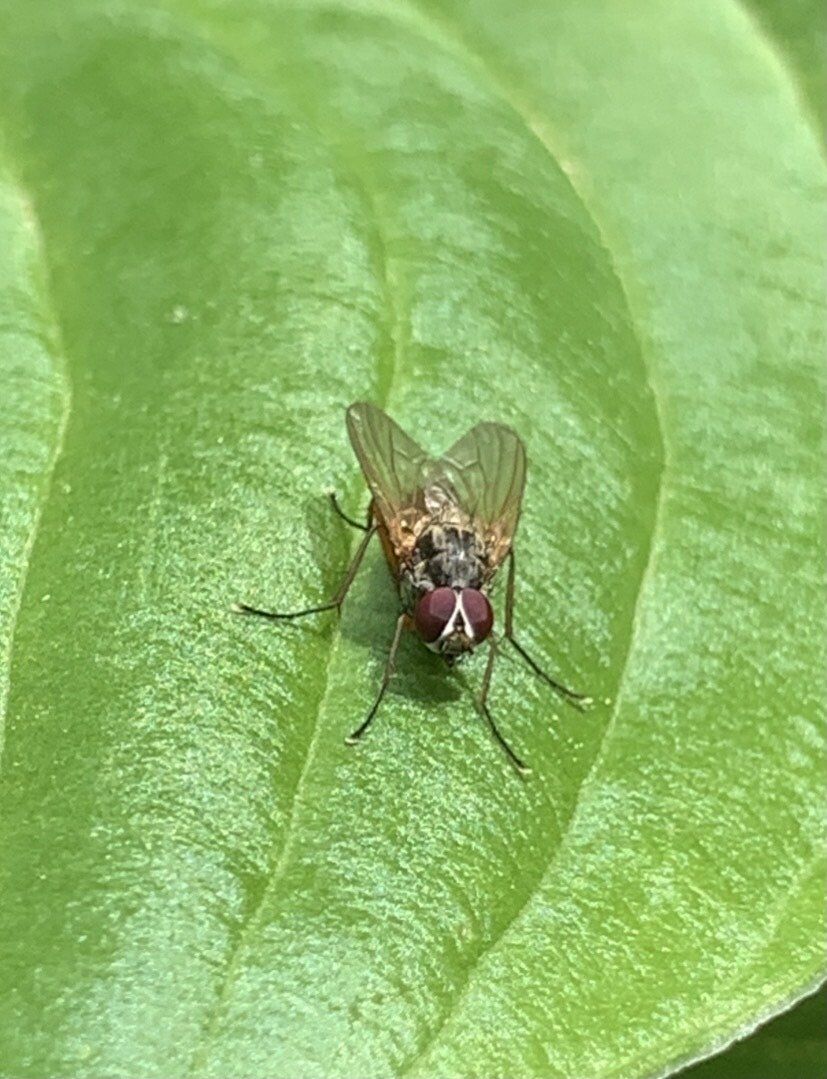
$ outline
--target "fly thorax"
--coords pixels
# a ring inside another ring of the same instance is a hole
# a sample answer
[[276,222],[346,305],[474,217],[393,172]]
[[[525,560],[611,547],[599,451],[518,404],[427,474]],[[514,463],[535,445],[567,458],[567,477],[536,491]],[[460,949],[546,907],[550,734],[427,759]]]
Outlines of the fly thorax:
[[484,578],[485,564],[479,553],[479,545],[473,532],[452,526],[432,525],[420,535],[412,558],[412,573],[416,586],[422,590],[446,586],[459,589],[466,588],[480,588]]

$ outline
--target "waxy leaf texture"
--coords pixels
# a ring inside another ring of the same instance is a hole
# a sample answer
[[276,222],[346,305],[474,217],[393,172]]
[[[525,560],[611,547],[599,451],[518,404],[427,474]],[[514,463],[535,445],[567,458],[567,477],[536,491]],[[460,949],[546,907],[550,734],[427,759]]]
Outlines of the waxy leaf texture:
[[[569,1079],[658,1076],[721,1048],[817,986],[823,976],[822,425],[824,326],[821,279],[825,162],[794,58],[807,55],[772,38],[773,21],[731,2],[476,0],[8,0],[0,14],[0,929],[0,1074],[11,1077],[533,1077]],[[234,600],[289,610],[331,595],[356,541],[324,499],[329,487],[359,516],[367,498],[345,435],[344,407],[357,398],[375,401],[434,452],[482,418],[513,424],[528,446],[529,478],[518,540],[517,631],[561,679],[599,698],[586,716],[567,708],[517,662],[500,661],[490,701],[505,734],[534,770],[528,782],[514,774],[472,706],[485,661],[480,655],[453,676],[412,637],[403,642],[398,675],[371,733],[354,749],[342,744],[372,700],[395,622],[396,599],[378,548],[372,551],[340,618],[278,626],[233,617]]]

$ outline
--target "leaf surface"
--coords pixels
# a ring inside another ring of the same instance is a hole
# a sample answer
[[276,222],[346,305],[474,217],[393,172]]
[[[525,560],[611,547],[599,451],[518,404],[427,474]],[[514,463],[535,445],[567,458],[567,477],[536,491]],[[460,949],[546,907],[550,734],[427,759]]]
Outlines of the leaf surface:
[[[452,5],[73,0],[57,5],[29,1],[4,8],[0,84],[10,167],[38,236],[31,290],[52,327],[40,352],[20,355],[22,393],[32,394],[43,364],[32,475],[9,474],[21,510],[0,565],[8,674],[8,733],[0,790],[3,1073],[24,1076],[648,1076],[716,1049],[816,984],[822,969],[820,513],[820,234],[824,163],[787,71],[742,10],[723,3]],[[374,399],[435,453],[481,418],[511,423],[527,441],[530,474],[518,540],[517,630],[559,677],[605,701],[584,717],[565,708],[517,663],[500,662],[491,702],[505,734],[535,770],[525,784],[512,773],[471,707],[482,659],[452,679],[412,638],[404,641],[397,680],[370,735],[354,750],[341,743],[372,702],[397,609],[380,553],[374,549],[338,623],[254,624],[227,613],[232,600],[295,608],[330,596],[355,544],[322,495],[332,485],[355,514],[366,501],[344,434],[344,406]],[[3,204],[9,231],[22,234],[26,214]],[[12,294],[12,326],[36,302]],[[22,454],[27,435],[10,426],[8,444]],[[5,247],[2,273],[18,277]]]
[[682,1079],[754,1079],[756,1075],[771,1074],[776,1079],[816,1079],[827,1071],[827,1036],[825,1030],[827,1015],[827,991],[823,986],[820,991],[801,1001],[790,1011],[775,1018],[743,1041],[737,1042],[724,1053],[703,1061],[681,1073]]

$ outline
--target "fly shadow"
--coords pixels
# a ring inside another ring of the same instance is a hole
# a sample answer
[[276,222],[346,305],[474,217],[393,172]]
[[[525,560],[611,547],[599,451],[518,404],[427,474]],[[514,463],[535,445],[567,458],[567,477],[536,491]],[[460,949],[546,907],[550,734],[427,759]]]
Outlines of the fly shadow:
[[[488,639],[488,657],[476,703],[497,742],[520,774],[530,771],[501,734],[486,702],[500,642],[491,633],[494,612],[484,590],[504,557],[508,566],[503,637],[538,676],[574,707],[582,710],[592,699],[570,689],[547,674],[513,636],[513,612],[515,561],[509,538],[508,548],[491,562],[490,553],[475,551],[479,538],[471,530],[433,524],[419,534],[399,526],[397,540],[378,506],[381,491],[375,493],[366,519],[360,523],[342,510],[333,491],[328,494],[333,510],[348,525],[363,534],[336,593],[326,602],[292,611],[271,611],[239,603],[233,608],[236,613],[287,623],[313,616],[332,614],[342,617],[345,600],[351,592],[351,602],[361,594],[366,581],[374,585],[365,597],[387,596],[387,581],[381,592],[376,586],[377,560],[370,560],[371,577],[362,576],[358,589],[352,590],[371,542],[377,532],[404,604],[398,612],[378,692],[363,722],[344,740],[351,745],[360,739],[372,723],[397,671],[397,657],[405,632],[414,626],[431,653],[439,653],[449,668],[472,652],[479,643]],[[408,695],[421,700],[456,700],[460,692],[443,677],[437,681],[425,665],[427,657],[417,650],[413,680],[408,681]],[[344,615],[341,632],[376,652],[381,632],[382,608],[364,609],[361,618],[354,618],[349,611]],[[515,432],[497,425],[478,425],[465,437],[473,441],[489,428],[510,439],[520,452],[519,493],[521,498],[524,476],[524,450]],[[379,416],[386,425],[393,424],[386,415],[370,406],[357,404],[348,410],[349,424],[353,414],[363,412],[362,419]],[[372,473],[361,451],[360,437],[351,436],[368,480]],[[411,536],[418,536],[410,565],[398,554],[410,546]],[[438,485],[429,489],[433,498],[446,493]],[[518,498],[510,535],[516,525]],[[395,425],[390,429],[407,439]]]
[[[330,638],[337,632],[363,653],[365,677],[371,677],[384,669],[392,643],[394,628],[401,610],[398,597],[389,578],[386,565],[377,546],[372,555],[366,558],[362,570],[339,609],[327,602],[298,613],[316,614],[317,618],[280,619],[275,632],[305,634]],[[439,656],[422,648],[413,633],[403,633],[393,678],[388,684],[388,695],[428,704],[440,704],[458,701],[463,694],[462,684],[446,670],[444,663]],[[241,614],[249,610],[240,604]]]

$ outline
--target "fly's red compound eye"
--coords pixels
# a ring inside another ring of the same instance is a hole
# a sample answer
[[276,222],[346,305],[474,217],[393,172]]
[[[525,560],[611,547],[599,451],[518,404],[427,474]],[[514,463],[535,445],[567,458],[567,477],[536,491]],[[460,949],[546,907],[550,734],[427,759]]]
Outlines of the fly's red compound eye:
[[453,589],[446,587],[438,587],[424,594],[417,604],[414,616],[415,625],[420,635],[426,643],[432,643],[438,639],[453,616],[457,600],[457,596]]
[[475,643],[483,641],[490,634],[493,624],[493,610],[486,596],[478,589],[466,588],[461,591],[460,595],[463,611]]

